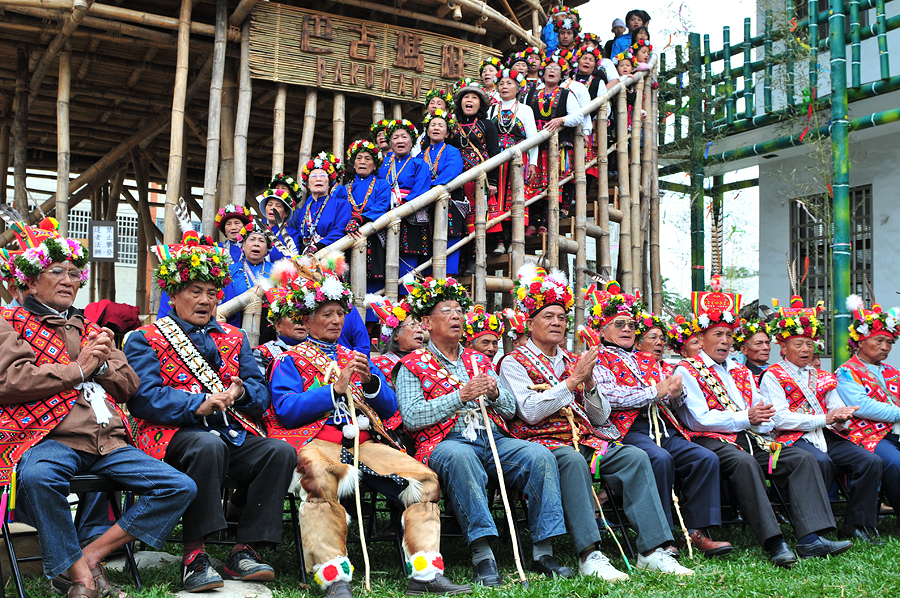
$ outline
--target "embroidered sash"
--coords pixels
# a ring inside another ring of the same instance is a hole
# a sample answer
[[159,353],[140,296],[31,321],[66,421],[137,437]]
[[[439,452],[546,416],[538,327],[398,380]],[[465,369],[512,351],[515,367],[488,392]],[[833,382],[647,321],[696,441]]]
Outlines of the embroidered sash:
[[[840,368],[846,369],[856,383],[863,387],[869,398],[879,402],[896,406],[900,406],[900,372],[892,367],[885,364],[883,373],[885,380],[885,387],[868,369],[855,355]],[[892,431],[893,425],[889,423],[857,418],[853,418],[848,421],[842,434],[856,444],[870,451],[874,451],[875,446],[888,434]]]
[[[835,376],[828,372],[812,369],[808,385],[804,385],[786,368],[782,364],[778,363],[770,366],[767,370],[779,383],[784,391],[789,404],[790,411],[809,415],[824,415],[827,411],[825,400],[826,393],[837,388],[837,381]],[[778,431],[775,438],[786,445],[792,444],[804,435],[804,431]]]

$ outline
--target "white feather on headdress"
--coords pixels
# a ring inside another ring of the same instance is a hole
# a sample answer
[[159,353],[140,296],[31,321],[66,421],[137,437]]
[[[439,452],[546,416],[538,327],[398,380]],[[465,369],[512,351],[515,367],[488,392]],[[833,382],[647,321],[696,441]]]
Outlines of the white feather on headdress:
[[537,265],[533,262],[524,262],[520,267],[517,272],[517,276],[520,280],[524,281],[529,282],[533,280],[537,277]]
[[558,283],[563,286],[568,286],[567,276],[564,272],[558,269],[553,269],[545,278],[545,279],[554,281]]
[[860,308],[864,307],[864,302],[861,296],[854,294],[852,294],[847,297],[846,302],[846,306],[847,310],[851,312],[855,311]]
[[372,293],[365,294],[364,305],[367,309],[373,305],[382,305],[386,303],[386,298],[380,295]]

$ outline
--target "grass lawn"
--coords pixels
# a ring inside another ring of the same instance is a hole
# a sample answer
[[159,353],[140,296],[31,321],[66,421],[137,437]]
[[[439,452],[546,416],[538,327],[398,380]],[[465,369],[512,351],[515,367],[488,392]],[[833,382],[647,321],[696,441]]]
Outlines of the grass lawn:
[[[791,570],[776,569],[769,564],[765,553],[756,543],[749,529],[734,526],[716,531],[716,539],[729,539],[735,546],[735,551],[726,557],[708,560],[698,554],[690,561],[684,553],[680,562],[696,571],[693,577],[684,579],[637,571],[624,583],[608,584],[596,579],[552,580],[528,573],[530,588],[523,588],[518,582],[508,538],[501,537],[495,549],[505,583],[503,587],[490,589],[477,586],[474,595],[519,598],[570,597],[675,597],[679,598],[780,597],[818,598],[900,597],[900,538],[884,534],[885,544],[879,547],[858,544],[849,552],[834,558],[802,561]],[[276,597],[325,596],[320,588],[301,585],[290,528],[285,524],[284,545],[263,550],[261,556],[275,567],[277,578],[270,585]],[[405,596],[407,580],[400,576],[397,553],[393,543],[371,544],[369,551],[372,567],[372,596]],[[170,595],[180,590],[178,566],[143,571],[144,589],[129,594],[136,598],[156,598]],[[458,583],[467,583],[472,575],[469,552],[462,539],[448,538],[442,546],[448,577]],[[350,557],[356,568],[353,586],[356,596],[365,596],[363,561],[358,545],[350,544]],[[563,563],[577,569],[576,556],[567,537],[555,540],[556,557]],[[49,582],[42,578],[26,578],[27,594],[34,598],[50,598]],[[603,549],[617,567],[625,571],[625,566],[613,542],[604,534]],[[224,559],[230,549],[215,545],[209,549],[213,555]],[[113,580],[130,588],[131,576],[112,573]],[[881,531],[893,530],[894,518],[882,519]],[[526,533],[524,562],[530,563],[530,543]],[[180,554],[180,544],[168,544],[166,550]],[[785,528],[786,537],[793,546],[794,540],[789,528]],[[11,583],[7,588],[8,596],[14,591]]]

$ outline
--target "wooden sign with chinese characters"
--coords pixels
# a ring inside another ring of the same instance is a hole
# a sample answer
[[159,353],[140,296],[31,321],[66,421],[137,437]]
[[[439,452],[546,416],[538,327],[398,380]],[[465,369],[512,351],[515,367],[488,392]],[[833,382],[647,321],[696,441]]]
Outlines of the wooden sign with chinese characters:
[[492,56],[501,56],[498,51],[480,44],[466,43],[450,37],[378,23],[346,18],[276,3],[259,4],[253,11],[250,32],[250,68],[252,77],[269,80],[376,96],[392,100],[423,101],[429,89],[448,89],[461,77],[478,77],[478,69],[482,61]]

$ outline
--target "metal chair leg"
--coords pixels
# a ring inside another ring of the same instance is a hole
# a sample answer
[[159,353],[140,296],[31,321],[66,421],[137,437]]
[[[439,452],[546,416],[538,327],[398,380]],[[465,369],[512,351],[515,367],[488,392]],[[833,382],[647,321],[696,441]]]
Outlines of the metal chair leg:
[[6,541],[7,554],[9,558],[13,578],[15,579],[18,598],[27,598],[24,588],[23,582],[11,536],[8,522],[5,516],[2,522],[2,528],[3,536]]
[[[128,543],[124,544],[125,555],[127,567],[131,570],[136,587],[139,589],[143,588],[141,577],[133,553],[133,543]],[[107,492],[107,497],[112,509],[115,520],[118,521],[121,517],[121,510],[114,491]]]

